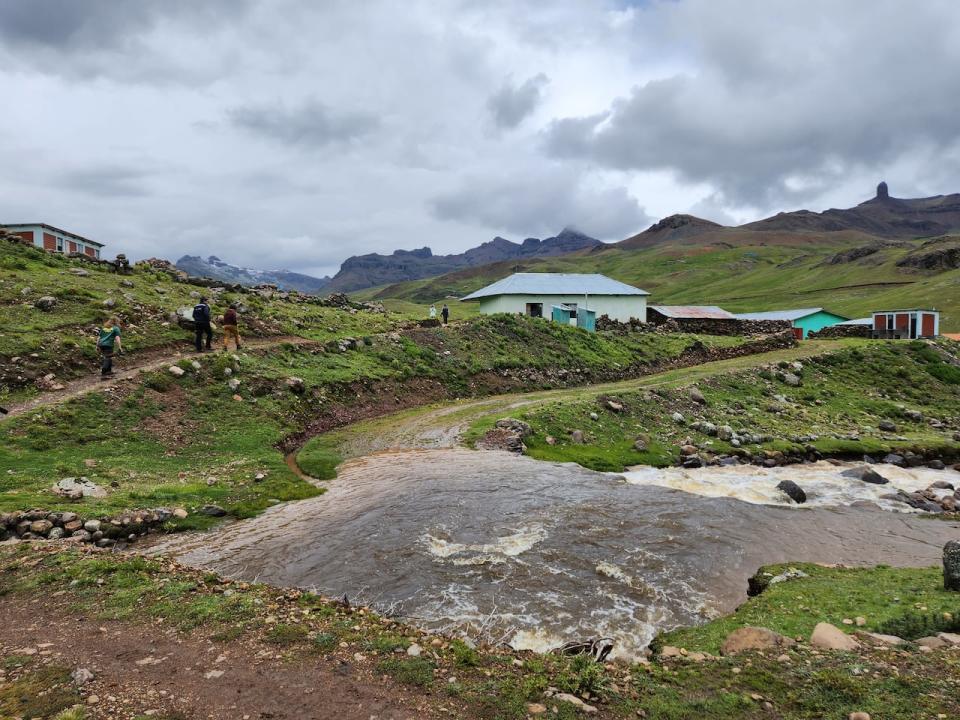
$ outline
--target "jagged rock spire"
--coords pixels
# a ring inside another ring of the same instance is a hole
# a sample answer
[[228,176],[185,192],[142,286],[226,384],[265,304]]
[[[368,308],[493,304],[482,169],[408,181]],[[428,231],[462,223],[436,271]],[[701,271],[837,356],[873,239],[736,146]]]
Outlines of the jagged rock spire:
[[889,198],[889,193],[887,184],[885,181],[881,181],[877,187],[876,197],[879,199],[884,199]]

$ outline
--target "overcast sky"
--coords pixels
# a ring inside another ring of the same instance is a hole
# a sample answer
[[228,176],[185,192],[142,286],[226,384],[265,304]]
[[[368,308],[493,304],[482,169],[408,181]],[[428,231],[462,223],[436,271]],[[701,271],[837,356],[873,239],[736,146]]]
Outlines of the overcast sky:
[[745,222],[783,209],[847,207],[867,198],[884,178],[895,197],[960,192],[960,3],[950,0],[649,0],[447,0],[390,2],[369,0],[0,0],[0,222],[43,221],[106,242],[109,257],[122,250],[132,257],[213,254],[239,265],[327,274],[349,255],[430,245],[437,253],[458,252],[500,234],[514,240],[552,235],[568,225],[604,240],[619,240],[674,212],[687,212],[726,223]]

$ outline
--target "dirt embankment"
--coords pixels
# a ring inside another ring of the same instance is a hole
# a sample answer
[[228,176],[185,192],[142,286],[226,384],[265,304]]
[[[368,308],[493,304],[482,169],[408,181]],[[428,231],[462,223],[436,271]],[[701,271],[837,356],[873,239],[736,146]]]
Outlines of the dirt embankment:
[[677,357],[649,362],[640,362],[624,368],[600,370],[586,368],[566,369],[513,368],[487,371],[470,376],[463,384],[445,383],[433,378],[413,378],[406,380],[356,381],[333,388],[328,394],[331,400],[321,413],[306,421],[303,429],[286,437],[277,447],[287,454],[298,449],[310,438],[339,427],[405,410],[459,397],[481,397],[497,394],[579,386],[629,379],[715,361],[762,353],[794,346],[797,342],[790,331],[764,337],[736,346],[710,348],[696,341]]

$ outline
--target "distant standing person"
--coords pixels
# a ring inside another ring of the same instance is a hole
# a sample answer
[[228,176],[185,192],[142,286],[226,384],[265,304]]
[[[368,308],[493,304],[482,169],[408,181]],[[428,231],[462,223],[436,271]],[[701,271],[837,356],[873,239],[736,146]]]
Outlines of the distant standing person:
[[431,304],[430,308],[429,309],[429,318],[432,319],[436,319],[437,313],[435,305]]
[[206,297],[201,297],[199,303],[193,308],[193,318],[195,325],[195,346],[198,353],[203,351],[202,339],[205,334],[206,339],[205,346],[207,351],[212,350],[212,338],[211,311]]
[[448,325],[449,315],[449,309],[447,304],[443,304],[441,311],[442,321],[444,325]]
[[121,332],[118,318],[112,316],[98,332],[97,350],[101,357],[101,377],[107,377],[113,374],[113,359],[115,352],[122,352]]
[[236,350],[241,350],[240,338],[238,328],[238,318],[237,309],[235,304],[231,304],[223,316],[224,348],[225,353],[230,349],[230,341],[232,340]]

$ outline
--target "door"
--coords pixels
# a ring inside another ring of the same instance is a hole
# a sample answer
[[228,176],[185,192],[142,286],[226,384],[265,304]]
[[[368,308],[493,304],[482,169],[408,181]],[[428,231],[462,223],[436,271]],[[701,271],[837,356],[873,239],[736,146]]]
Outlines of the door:
[[922,316],[922,326],[921,328],[923,337],[933,337],[935,334],[935,315],[928,313],[924,313]]
[[47,233],[43,233],[43,249],[50,251],[56,251],[57,246],[56,242],[56,238],[51,234]]
[[910,322],[910,333],[909,338],[914,339],[918,337],[917,332],[917,318],[915,314],[911,315]]
[[543,317],[543,303],[526,303],[526,315],[530,317],[539,318]]
[[803,329],[799,327],[792,327],[793,334],[795,339],[799,340],[803,340]]

